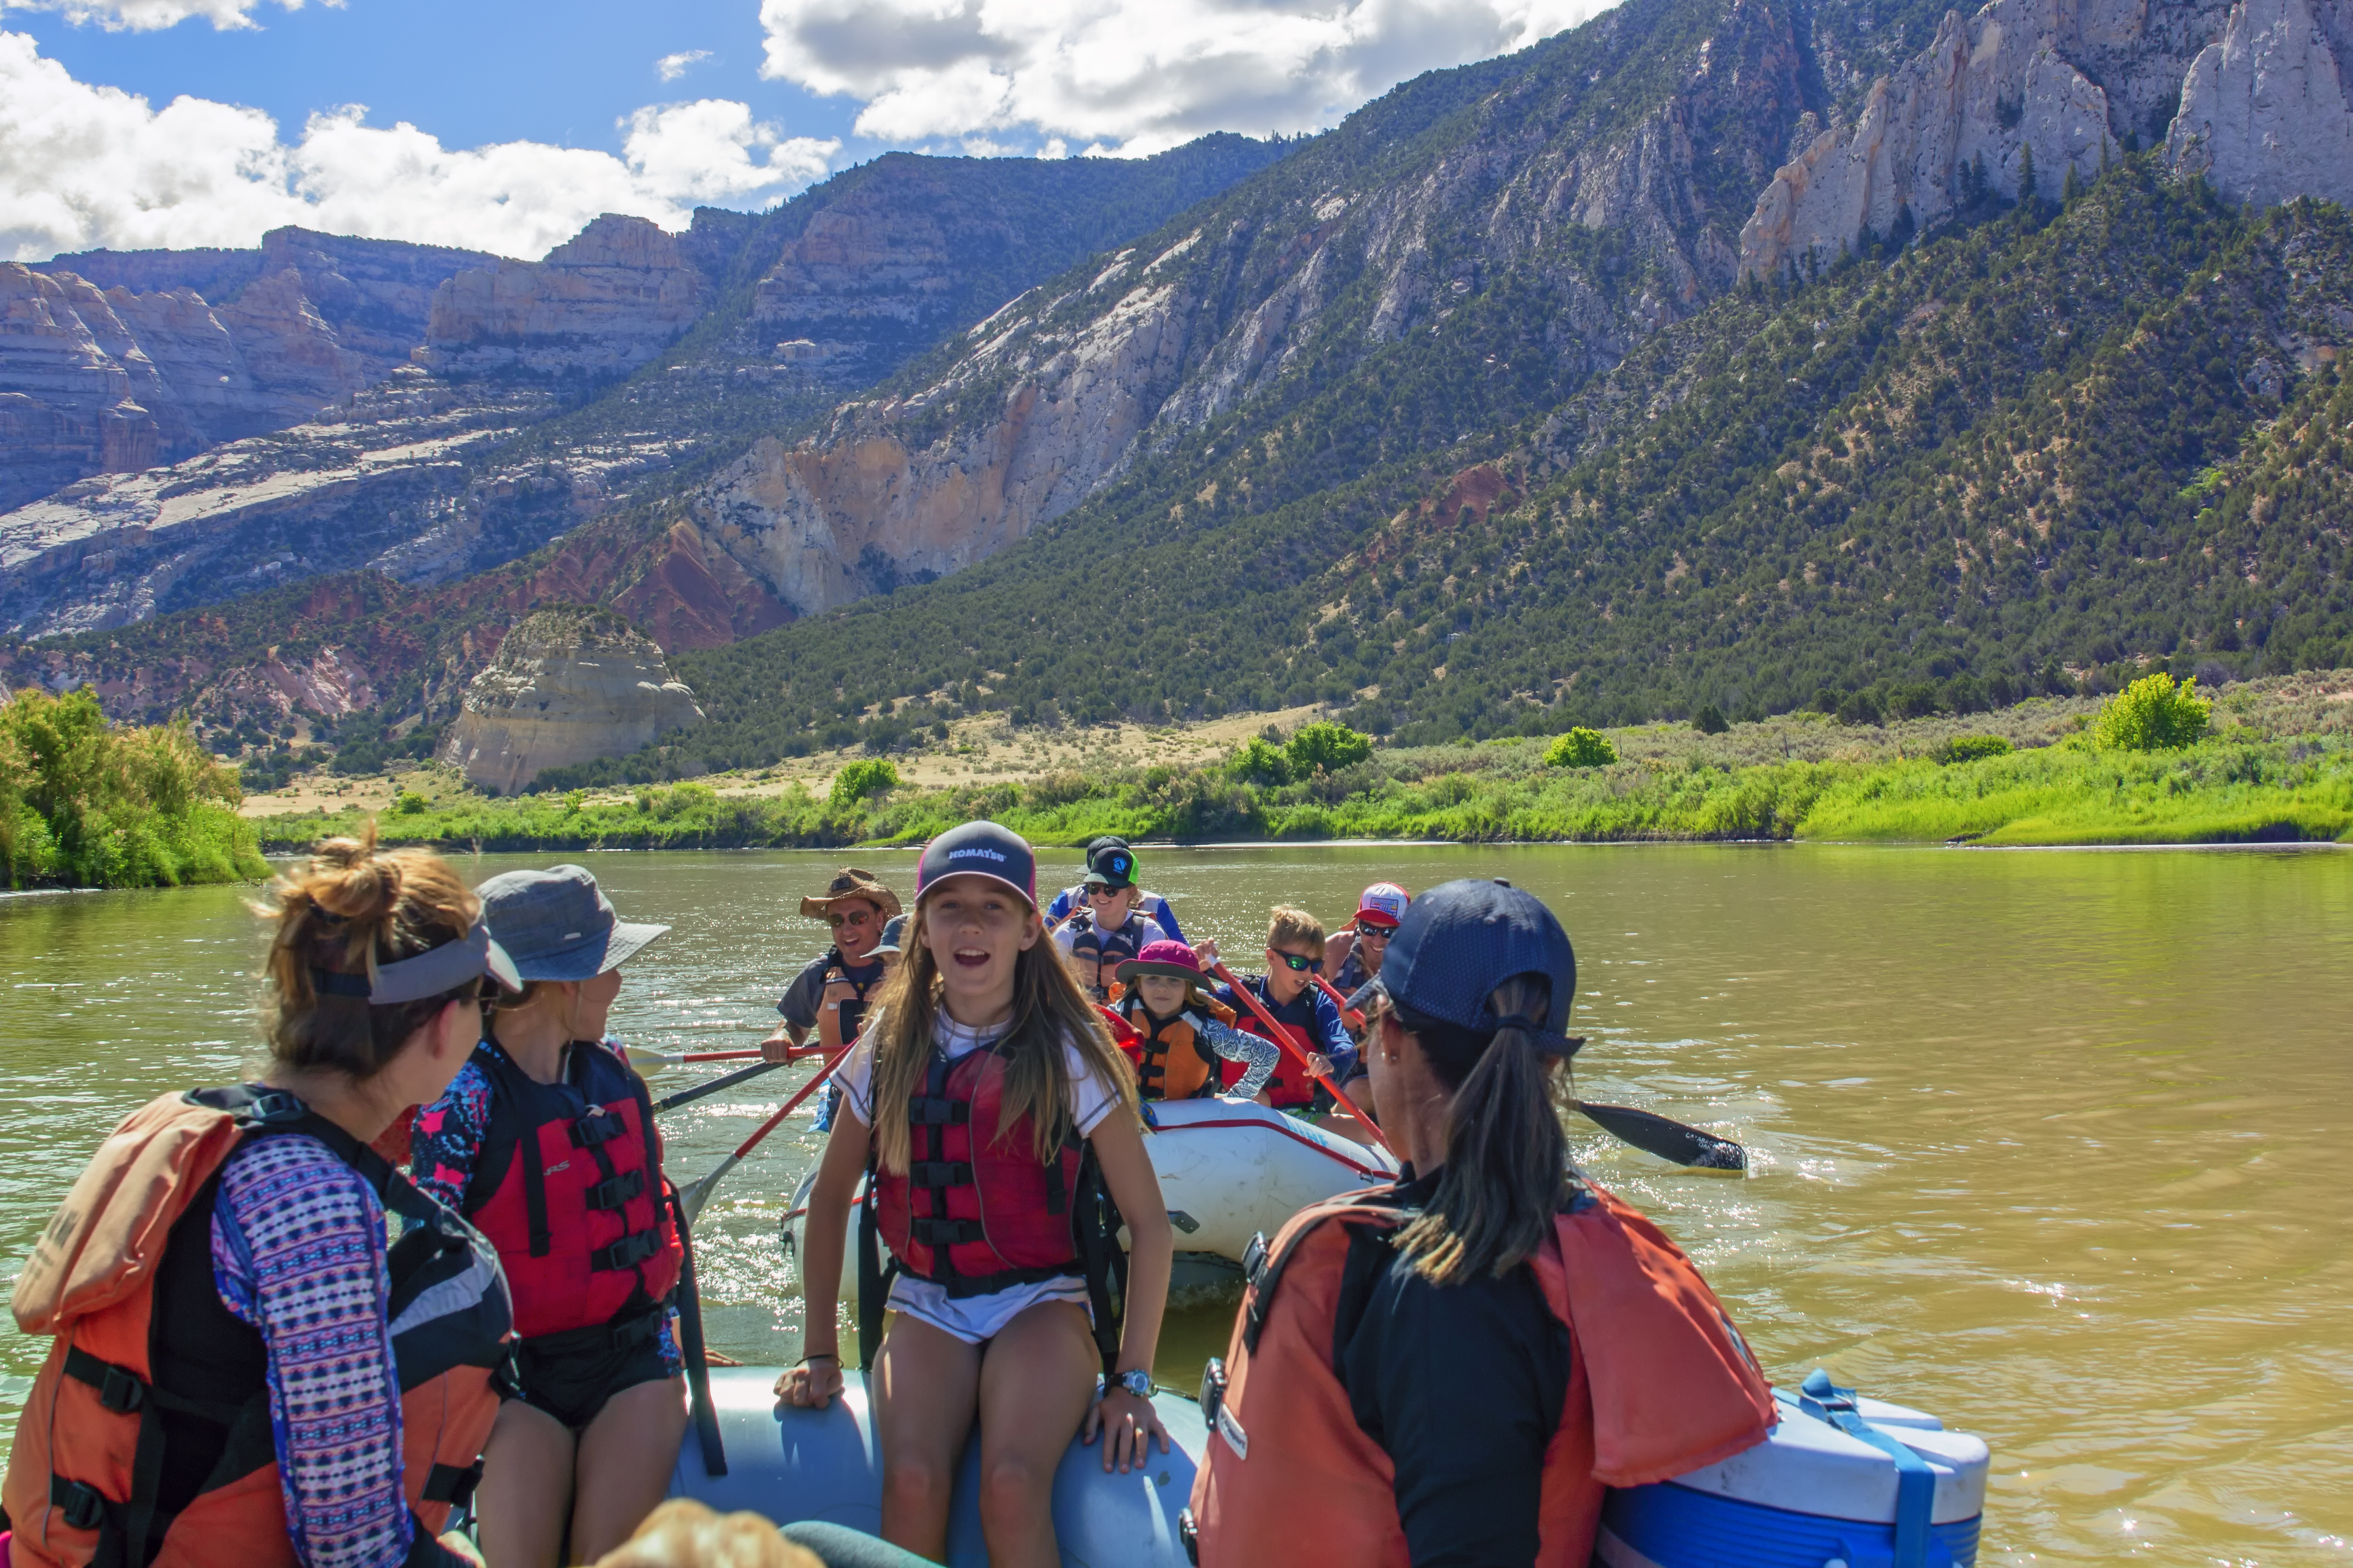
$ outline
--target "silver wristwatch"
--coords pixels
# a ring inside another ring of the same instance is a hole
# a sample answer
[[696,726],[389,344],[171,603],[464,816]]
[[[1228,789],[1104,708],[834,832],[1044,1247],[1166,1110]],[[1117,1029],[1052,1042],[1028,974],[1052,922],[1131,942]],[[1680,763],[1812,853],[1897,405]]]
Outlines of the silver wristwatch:
[[1138,1398],[1149,1401],[1153,1391],[1153,1382],[1148,1372],[1139,1369],[1134,1369],[1121,1373],[1113,1381],[1118,1386]]

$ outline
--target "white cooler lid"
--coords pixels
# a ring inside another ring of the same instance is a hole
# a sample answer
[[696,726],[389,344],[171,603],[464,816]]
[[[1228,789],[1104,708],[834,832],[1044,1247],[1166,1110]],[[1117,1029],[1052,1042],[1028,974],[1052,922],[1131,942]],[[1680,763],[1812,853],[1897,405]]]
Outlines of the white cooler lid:
[[[1719,1463],[1674,1478],[1672,1484],[1718,1496],[1804,1514],[1862,1522],[1894,1524],[1896,1511],[1899,1470],[1890,1455],[1785,1401],[1780,1405],[1781,1420],[1766,1442]],[[1858,1414],[1927,1461],[1936,1476],[1931,1523],[1956,1523],[1982,1514],[1990,1452],[1980,1439],[1964,1433],[1944,1431],[1934,1416],[1869,1399],[1857,1401]]]

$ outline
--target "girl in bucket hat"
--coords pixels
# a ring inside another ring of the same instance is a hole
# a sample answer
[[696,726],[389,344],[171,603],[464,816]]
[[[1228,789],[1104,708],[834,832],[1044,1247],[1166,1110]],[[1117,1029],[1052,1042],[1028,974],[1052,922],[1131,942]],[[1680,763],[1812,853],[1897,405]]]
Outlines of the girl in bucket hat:
[[[1204,994],[1201,963],[1192,948],[1178,941],[1155,941],[1117,967],[1116,977],[1125,990],[1113,1010],[1135,1032],[1139,1098],[1146,1101],[1213,1097],[1222,1093],[1250,1100],[1262,1092],[1280,1061],[1279,1048],[1262,1037],[1239,1029],[1232,1010]],[[1243,1063],[1244,1074],[1229,1090],[1220,1090],[1219,1060]]]
[[447,1093],[417,1118],[413,1160],[417,1184],[461,1212],[497,1245],[516,1303],[515,1385],[489,1439],[478,1503],[483,1549],[494,1564],[555,1565],[568,1536],[573,1561],[591,1561],[621,1543],[661,1498],[686,1422],[683,1368],[669,1314],[685,1254],[661,1169],[661,1143],[646,1087],[605,1029],[625,961],[670,928],[623,921],[586,868],[568,865],[497,875],[479,889],[488,926],[514,961],[523,993],[488,1015],[489,1034]]
[[[951,1489],[976,1415],[981,1450],[981,1528],[994,1563],[1055,1563],[1051,1482],[1073,1433],[1103,1439],[1103,1468],[1143,1466],[1152,1439],[1168,1442],[1150,1403],[1150,1374],[1173,1260],[1172,1237],[1125,1060],[1046,936],[1037,910],[1035,857],[1020,837],[988,822],[971,822],[936,837],[923,852],[903,959],[838,1075],[844,1094],[809,1200],[803,1244],[804,1359],[777,1381],[777,1397],[795,1406],[825,1406],[843,1388],[836,1298],[856,1189],[871,1173],[859,1215],[863,1279],[877,1279],[882,1243],[893,1259],[886,1303],[898,1316],[881,1335],[885,1290],[861,1287],[860,1340],[883,1468],[882,1538],[938,1561],[946,1555]],[[1096,1194],[1107,1193],[1127,1222],[1131,1249],[1122,1260]],[[1124,1319],[1114,1309],[1113,1286],[1124,1274]]]

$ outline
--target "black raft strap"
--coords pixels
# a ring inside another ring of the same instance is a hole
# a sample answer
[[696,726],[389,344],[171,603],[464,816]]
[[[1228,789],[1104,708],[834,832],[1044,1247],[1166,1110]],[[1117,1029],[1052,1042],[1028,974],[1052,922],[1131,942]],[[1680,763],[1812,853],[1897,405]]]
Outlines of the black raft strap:
[[436,1464],[429,1471],[420,1494],[420,1501],[432,1503],[447,1503],[461,1510],[471,1498],[483,1474],[483,1464],[478,1460],[470,1465]]

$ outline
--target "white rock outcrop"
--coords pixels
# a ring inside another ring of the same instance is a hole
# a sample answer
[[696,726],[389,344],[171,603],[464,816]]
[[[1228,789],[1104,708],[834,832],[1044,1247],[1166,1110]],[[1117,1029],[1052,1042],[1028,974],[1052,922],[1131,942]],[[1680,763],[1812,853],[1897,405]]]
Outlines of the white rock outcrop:
[[438,371],[518,370],[541,374],[579,371],[600,374],[622,373],[653,357],[693,321],[703,301],[706,285],[671,235],[644,218],[607,214],[536,263],[510,261],[459,272],[441,284],[433,300],[426,342],[417,361]]
[[477,786],[512,794],[549,768],[633,752],[662,735],[703,718],[691,690],[671,676],[659,647],[608,612],[554,610],[533,613],[508,632],[490,663],[469,684],[459,716],[442,742],[440,759],[457,764]]
[[2187,73],[2167,149],[2175,167],[2186,174],[2202,174],[2227,198],[2265,206],[2306,195],[2340,203],[2353,202],[2353,0],[2239,0],[2221,37],[2200,52]]
[[2076,7],[2061,0],[1997,0],[1968,19],[1948,12],[1933,44],[1897,73],[1875,82],[1857,120],[1823,132],[1798,158],[1776,173],[1740,234],[1740,269],[1744,275],[1770,275],[1812,257],[1832,260],[1868,229],[1884,237],[1907,225],[1924,226],[1963,205],[1966,184],[1981,163],[1988,191],[2015,200],[2031,150],[2036,185],[2045,197],[2059,194],[2070,166],[2088,181],[2116,151],[2107,95],[2060,52],[2080,21]]

